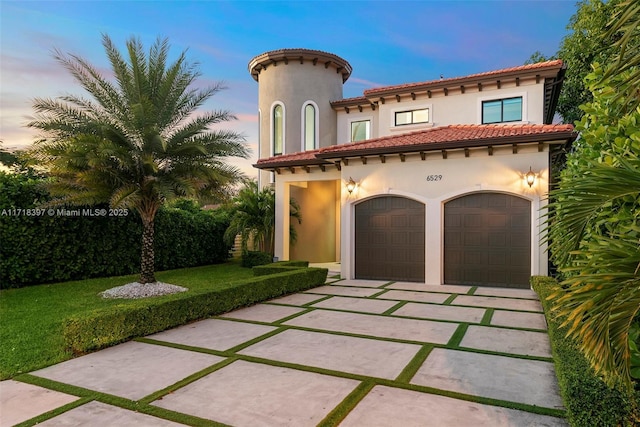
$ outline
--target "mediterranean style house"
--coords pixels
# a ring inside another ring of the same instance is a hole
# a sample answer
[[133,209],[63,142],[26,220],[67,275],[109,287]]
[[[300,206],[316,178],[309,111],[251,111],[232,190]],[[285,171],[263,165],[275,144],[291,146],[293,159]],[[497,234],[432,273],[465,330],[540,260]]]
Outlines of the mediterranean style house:
[[[259,159],[257,164],[260,186],[274,185],[276,197],[275,256],[281,260],[302,259],[312,262],[340,262],[342,278],[528,288],[530,275],[547,275],[548,259],[541,237],[545,199],[550,183],[551,156],[567,148],[577,137],[572,126],[551,124],[566,68],[561,59],[459,77],[368,89],[360,97],[343,99],[342,88],[353,70],[347,61],[331,53],[304,49],[283,49],[259,54],[249,62],[249,72],[259,84]],[[289,197],[299,202],[304,222],[295,225],[298,242],[290,244]]]

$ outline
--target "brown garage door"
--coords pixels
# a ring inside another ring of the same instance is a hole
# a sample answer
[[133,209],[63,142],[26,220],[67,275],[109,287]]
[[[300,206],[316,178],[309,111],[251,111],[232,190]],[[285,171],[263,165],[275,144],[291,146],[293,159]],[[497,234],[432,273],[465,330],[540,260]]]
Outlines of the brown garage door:
[[445,204],[444,233],[444,278],[446,284],[465,284],[502,287],[529,288],[529,279],[531,271],[531,209],[529,201],[518,197],[497,193],[477,193],[455,199]]
[[368,200],[355,206],[355,277],[359,279],[370,279],[425,282],[425,204],[401,197],[393,196],[385,196]]

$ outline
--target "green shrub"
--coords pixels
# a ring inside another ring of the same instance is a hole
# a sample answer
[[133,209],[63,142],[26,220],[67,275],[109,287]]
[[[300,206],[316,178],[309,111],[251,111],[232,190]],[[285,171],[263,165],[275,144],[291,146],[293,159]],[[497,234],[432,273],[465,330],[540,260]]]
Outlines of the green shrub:
[[[47,201],[49,197],[39,184],[40,180],[20,175],[0,174],[0,260],[0,289],[20,287],[35,284],[58,282],[96,277],[107,277],[138,273],[140,266],[140,251],[142,227],[139,217],[132,211],[126,216],[64,216],[61,208],[54,208],[51,216],[47,208],[41,216],[27,216],[16,209],[31,209]],[[155,224],[155,266],[157,271],[224,262],[228,257],[230,247],[222,239],[229,222],[228,215],[211,211],[171,208],[163,208],[157,214]],[[83,208],[72,208],[82,213]],[[96,207],[85,208],[94,212]]]
[[256,266],[252,268],[253,274],[255,276],[260,276],[279,273],[308,267],[309,263],[308,261],[282,261],[278,262],[269,264]]
[[134,308],[123,308],[113,307],[92,312],[68,319],[64,326],[64,337],[67,348],[76,354],[111,346],[129,339],[154,333],[192,321],[227,312],[231,310],[291,293],[306,290],[324,284],[329,270],[316,268],[296,268],[295,270],[248,279],[232,284],[227,288],[215,291],[187,292],[167,298],[150,299],[147,306]]
[[257,251],[245,251],[242,255],[241,263],[242,267],[251,268],[256,266],[268,264],[272,263],[273,258],[271,254],[265,252]]
[[567,411],[567,418],[572,426],[586,427],[599,426],[628,426],[635,425],[640,419],[637,412],[638,396],[629,396],[622,387],[614,388],[609,388],[600,377],[596,375],[574,341],[566,336],[566,328],[560,327],[562,320],[555,317],[551,312],[552,303],[548,298],[558,284],[554,278],[536,276],[531,279],[532,287],[538,294],[543,305],[548,324],[548,328],[559,385]]

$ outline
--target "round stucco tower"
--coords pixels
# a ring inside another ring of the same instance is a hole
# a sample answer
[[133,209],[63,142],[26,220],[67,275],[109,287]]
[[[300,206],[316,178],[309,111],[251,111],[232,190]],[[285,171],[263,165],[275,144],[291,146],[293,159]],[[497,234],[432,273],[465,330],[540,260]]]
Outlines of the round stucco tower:
[[[343,99],[343,84],[350,76],[352,69],[348,62],[336,55],[327,52],[305,49],[282,49],[263,53],[251,59],[248,65],[251,75],[259,84],[259,156],[265,158],[280,154],[288,154],[337,144],[336,115],[329,102]],[[261,172],[260,182],[263,186],[268,183],[268,172]]]

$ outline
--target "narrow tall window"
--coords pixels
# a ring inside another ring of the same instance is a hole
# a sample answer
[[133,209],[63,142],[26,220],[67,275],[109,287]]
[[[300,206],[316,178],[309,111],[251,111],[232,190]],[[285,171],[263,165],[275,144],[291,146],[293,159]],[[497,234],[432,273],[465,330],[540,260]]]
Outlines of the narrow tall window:
[[273,110],[273,155],[279,155],[283,154],[284,131],[283,127],[284,127],[283,109],[282,105],[276,105]]
[[370,120],[364,120],[358,121],[351,122],[351,141],[353,142],[362,141],[370,138]]
[[515,97],[511,98],[486,101],[482,102],[482,123],[486,124],[508,122],[521,121],[522,117],[523,97]]
[[312,150],[317,148],[316,137],[316,111],[315,107],[311,104],[307,104],[304,108],[304,150]]

